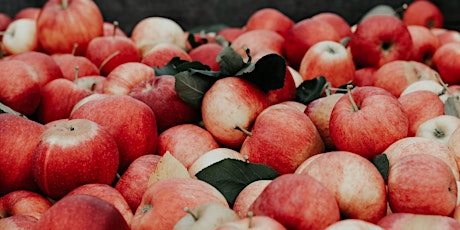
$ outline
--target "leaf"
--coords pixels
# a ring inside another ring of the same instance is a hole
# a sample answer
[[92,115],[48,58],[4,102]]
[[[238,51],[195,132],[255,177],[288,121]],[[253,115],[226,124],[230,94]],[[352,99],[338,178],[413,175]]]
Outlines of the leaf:
[[272,168],[263,164],[256,164],[234,159],[224,159],[207,167],[199,172],[195,175],[197,178],[210,184],[219,190],[224,196],[231,207],[232,207],[238,194],[249,184],[255,181],[264,179],[271,180],[279,176],[279,174]]
[[184,71],[174,75],[176,80],[175,83],[175,89],[181,99],[189,105],[196,109],[201,109],[201,104],[203,97],[207,90],[212,86],[216,79],[214,78],[197,73],[198,72],[188,71]]
[[158,163],[155,170],[150,176],[148,183],[148,186],[150,186],[156,182],[164,179],[173,178],[191,178],[188,172],[188,171],[183,164],[176,159],[168,150],[161,158]]
[[252,82],[262,89],[265,93],[271,90],[279,89],[283,87],[286,73],[286,62],[284,58],[279,55],[275,54],[268,54],[259,59],[254,65],[254,68],[242,74],[241,77],[246,79]]
[[155,74],[156,76],[169,75],[174,75],[180,72],[180,71],[177,70],[177,66],[178,66],[183,63],[189,61],[182,60],[178,57],[173,57],[168,64],[160,68],[156,67],[154,67]]
[[374,164],[382,176],[385,182],[387,181],[389,170],[389,161],[386,154],[384,153],[383,153],[376,156],[372,159],[373,164]]
[[296,91],[296,101],[300,102],[307,105],[308,104],[321,96],[324,90],[326,82],[326,78],[323,76],[317,78],[303,81],[299,86]]
[[219,63],[221,76],[235,76],[239,71],[245,67],[251,63],[245,63],[242,58],[240,54],[236,53],[233,48],[229,47],[224,47],[219,53],[216,60]]
[[3,113],[7,113],[19,116],[26,118],[27,118],[26,116],[16,111],[4,104],[0,102],[0,114]]
[[460,118],[460,101],[458,96],[451,96],[449,97],[448,97],[444,104],[444,114],[453,116],[458,117]]

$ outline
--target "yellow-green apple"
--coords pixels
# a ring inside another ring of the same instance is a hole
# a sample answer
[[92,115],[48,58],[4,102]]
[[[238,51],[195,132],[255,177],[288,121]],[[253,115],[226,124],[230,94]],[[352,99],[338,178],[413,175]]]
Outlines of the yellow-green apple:
[[208,202],[199,205],[192,209],[186,207],[185,210],[188,213],[178,221],[177,221],[172,230],[214,230],[221,225],[239,219],[239,217],[228,205],[224,205],[218,202]]
[[192,60],[189,54],[181,47],[174,43],[163,42],[157,44],[145,53],[141,61],[141,63],[151,67],[158,68],[162,67],[166,65],[175,57],[179,57],[181,60],[190,61]]
[[141,58],[140,53],[132,40],[128,37],[122,36],[112,35],[114,36],[103,36],[97,37],[91,40],[88,44],[85,54],[86,58],[87,58],[97,66],[100,71],[102,75],[106,76],[115,68],[120,65],[124,63],[131,62],[140,62]]
[[245,160],[244,156],[237,151],[229,148],[218,147],[210,150],[206,152],[201,155],[189,166],[188,170],[189,174],[193,177],[199,172],[205,168],[213,164],[225,159],[235,159],[243,161],[245,161]]
[[217,34],[217,36],[221,36],[222,37],[227,41],[231,43],[232,42],[240,35],[246,31],[244,28],[240,27],[230,27],[220,30]]
[[22,61],[16,60],[5,60],[0,62],[0,82],[2,82],[2,87],[0,87],[0,102],[14,110],[27,116],[32,115],[40,104],[40,87],[37,80],[38,76],[34,68]]
[[364,67],[362,68],[356,69],[355,74],[353,78],[352,83],[357,86],[373,86],[374,84],[374,75],[378,68],[374,67]]
[[333,109],[338,100],[344,95],[342,94],[334,94],[326,96],[314,100],[308,104],[304,112],[310,119],[316,127],[322,139],[325,146],[325,149],[330,150],[335,149],[334,144],[330,136],[329,127],[330,117]]
[[35,147],[40,139],[40,135],[44,132],[45,127],[37,122],[12,114],[2,113],[0,117],[0,170],[3,174],[0,178],[0,182],[2,185],[0,188],[0,197],[10,192],[23,189],[33,191],[38,191],[38,187],[35,183],[32,172],[32,160]]
[[150,176],[155,170],[158,163],[161,158],[162,157],[158,155],[148,154],[139,157],[132,162],[127,169],[121,176],[119,180],[116,182],[115,187],[123,196],[127,202],[131,209],[134,214],[141,201],[143,193],[147,190]]
[[410,57],[412,49],[412,39],[406,25],[405,25],[403,21],[395,16],[389,15],[373,15],[365,18],[357,24],[356,30],[352,35],[348,44],[351,50],[352,55],[357,66],[364,67],[370,66],[378,68],[384,64],[394,60],[408,60]]
[[142,81],[147,80],[155,76],[155,72],[152,68],[145,64],[137,62],[129,62],[121,64],[111,71],[107,77],[107,79],[103,86],[103,93],[113,95],[128,95],[131,89],[135,86]]
[[294,80],[296,88],[300,86],[303,81],[303,79],[299,72],[295,69],[292,67],[288,65],[288,69],[292,76]]
[[273,230],[286,230],[286,228],[280,223],[274,219],[270,217],[266,216],[250,216],[252,217],[247,217],[241,218],[235,221],[228,222],[218,227],[216,230],[264,230],[268,229]]
[[385,182],[382,176],[375,166],[367,159],[355,153],[344,151],[333,151],[324,153],[308,159],[302,163],[296,171],[297,174],[303,174],[311,176],[320,182],[330,190],[335,195],[341,214],[341,218],[352,219],[359,219],[374,223],[387,214],[387,203]]
[[433,66],[432,57],[439,46],[439,41],[437,37],[431,32],[431,30],[426,27],[418,25],[407,25],[408,29],[411,35],[413,45],[411,57],[411,60],[423,63],[429,66]]
[[268,100],[271,105],[276,104],[287,101],[294,101],[296,97],[296,84],[291,72],[291,71],[288,70],[288,66],[286,66],[286,71],[284,79],[283,87],[278,89],[269,90],[267,93]]
[[70,191],[66,196],[70,196],[76,194],[82,194],[94,196],[106,201],[114,206],[120,213],[128,224],[130,223],[133,217],[133,212],[125,199],[119,191],[113,187],[107,184],[92,183],[88,183],[78,187]]
[[323,12],[313,15],[311,19],[316,19],[323,20],[327,22],[334,27],[334,28],[342,39],[351,36],[352,32],[350,24],[341,16],[339,14],[331,12]]
[[111,184],[115,179],[119,163],[119,155],[117,146],[115,140],[107,130],[102,126],[92,121],[85,119],[74,119],[70,120],[63,120],[54,123],[52,127],[48,127],[42,134],[33,154],[32,170],[34,179],[42,192],[53,199],[60,199],[69,192],[77,187],[87,183],[98,183]]
[[192,61],[198,61],[205,65],[209,66],[212,71],[219,71],[220,69],[220,65],[217,61],[217,57],[219,53],[223,48],[223,46],[219,44],[215,43],[207,43],[199,46],[195,48],[190,50],[189,53],[188,53]]
[[366,221],[358,219],[343,219],[333,224],[328,226],[325,230],[358,230],[356,229],[363,230],[384,230],[383,228],[373,223]]
[[223,147],[240,148],[247,135],[238,129],[243,129],[248,130],[256,118],[258,114],[269,105],[268,97],[259,87],[244,79],[236,77],[226,77],[216,81],[204,95],[201,108],[202,117],[204,126]]
[[253,203],[249,209],[253,212],[255,216],[267,216],[276,220],[288,229],[322,229],[340,220],[340,213],[339,208],[333,193],[318,181],[311,176],[298,174],[284,174],[274,179],[262,192]]
[[416,25],[423,26],[429,28],[442,28],[444,21],[444,17],[442,13],[438,7],[433,3],[429,1],[415,1],[410,3],[407,7],[403,13],[402,18],[405,24],[410,25]]
[[426,65],[418,62],[413,61],[395,60],[384,64],[380,67],[376,71],[373,76],[374,80],[373,86],[379,87],[384,89],[392,93],[395,97],[399,97],[404,90],[411,84],[417,81],[424,80],[430,80],[437,81],[437,72]]
[[105,83],[106,79],[106,77],[99,75],[94,75],[92,76],[87,76],[81,77],[75,80],[74,81],[75,84],[82,88],[87,89],[95,93],[102,93],[103,85]]
[[80,77],[87,76],[100,75],[100,72],[97,66],[93,63],[87,58],[83,56],[76,56],[67,52],[66,54],[56,54],[50,55],[60,68],[64,78],[73,81]]
[[33,51],[28,52],[23,52],[23,53],[11,56],[10,57],[11,60],[18,60],[23,61],[30,65],[34,69],[37,74],[37,80],[41,88],[46,84],[52,80],[64,77],[60,68],[51,56],[45,53],[41,52]]
[[332,26],[327,22],[323,20],[319,20],[310,18],[306,18],[295,23],[295,24],[288,32],[285,37],[285,56],[289,65],[295,69],[299,68],[303,57],[309,48],[316,43],[321,41],[328,40],[338,42],[341,40],[340,36],[333,26]]
[[442,80],[447,84],[453,85],[460,84],[460,78],[458,77],[460,72],[459,64],[460,56],[460,43],[447,43],[447,44],[440,46],[436,51],[433,56],[433,61],[434,65],[438,71]]
[[331,83],[332,87],[338,87],[352,81],[355,74],[355,65],[350,51],[338,42],[332,41],[321,41],[311,46],[302,58],[299,70],[300,75],[302,76],[303,80],[310,80],[321,76],[325,77],[327,81]]
[[409,129],[408,136],[415,136],[415,135],[420,124],[430,119],[444,114],[444,104],[436,93],[426,90],[419,90],[403,95],[398,98],[404,109],[409,120]]
[[14,16],[14,20],[25,18],[27,18],[37,20],[38,17],[41,11],[41,8],[39,7],[27,7],[20,9]]
[[385,229],[391,230],[402,229],[447,229],[452,230],[460,228],[460,224],[456,220],[451,217],[444,216],[438,215],[429,215],[409,213],[393,213],[382,218],[378,223],[378,225]]
[[395,162],[389,171],[388,178],[388,201],[393,213],[408,213],[432,215],[439,215],[448,216],[452,215],[457,203],[457,187],[456,180],[449,166],[440,159],[434,156],[426,154],[412,154],[404,157]]
[[25,215],[30,216],[38,220],[52,205],[50,201],[42,195],[35,192],[24,190],[15,190],[1,197],[0,198],[0,219],[18,215]]
[[457,128],[451,135],[451,137],[448,143],[448,147],[451,151],[457,163],[458,168],[460,168],[460,140],[460,128]]
[[131,225],[132,230],[147,229],[168,230],[173,229],[174,224],[187,214],[183,211],[185,207],[193,209],[197,206],[209,202],[215,202],[228,206],[224,196],[213,186],[203,181],[190,178],[171,178],[158,181],[153,184],[145,191],[140,204],[134,215]]
[[45,124],[60,119],[69,118],[71,112],[76,103],[93,93],[91,90],[79,86],[74,82],[64,78],[59,78],[51,81],[42,87],[40,93],[40,103],[35,113],[35,117],[40,123]]
[[[13,17],[12,19],[8,14],[4,13],[0,13],[0,31],[5,31],[10,23],[13,21]],[[1,35],[0,37],[1,39]]]
[[156,121],[154,113],[146,104],[131,97],[126,95],[106,95],[104,96],[100,95],[78,106],[70,115],[70,119],[76,119],[78,118],[91,120],[105,127],[115,139],[119,150],[120,160],[119,173],[123,172],[135,159],[143,155],[156,153],[158,135]]
[[437,116],[427,120],[420,124],[416,132],[416,136],[428,138],[433,139],[447,145],[452,134],[460,125],[460,118],[450,115],[442,115]]
[[117,209],[113,205],[106,201],[94,196],[83,194],[76,194],[64,197],[58,201],[36,222],[35,229],[73,230],[82,229],[89,229],[100,230],[104,229],[121,230],[130,230],[129,225]]
[[104,22],[103,25],[103,36],[119,36],[128,37],[126,33],[121,29],[117,21],[112,23],[110,22]]
[[257,10],[250,15],[246,22],[244,27],[246,31],[257,30],[262,29],[275,31],[276,32],[284,37],[289,30],[295,24],[294,21],[282,12],[277,9],[273,8],[263,8],[258,10]]
[[246,31],[239,36],[231,43],[231,47],[245,59],[247,58],[246,52],[245,48],[249,48],[251,56],[258,56],[262,51],[265,55],[268,49],[270,53],[274,53],[279,55],[284,56],[284,45],[285,39],[281,35],[274,31],[266,29],[259,29],[255,30]]
[[400,102],[389,92],[381,88],[370,86],[364,86],[352,89],[344,96],[337,101],[331,113],[329,130],[332,141],[338,150],[350,151],[368,158],[372,158],[379,154],[394,142],[407,136],[409,125],[408,118]]
[[172,155],[188,169],[193,163],[196,160],[205,153],[211,150],[219,147],[219,145],[210,133],[206,129],[194,124],[180,124],[169,128],[160,133],[158,137],[158,146],[157,153],[162,156],[167,152],[168,152]]
[[262,192],[272,181],[273,180],[259,180],[252,182],[243,188],[237,196],[235,200],[232,209],[237,213],[240,218],[243,218],[248,217],[250,211],[250,207],[255,200]]
[[37,38],[37,34],[36,21],[32,19],[19,19],[11,22],[6,30],[3,34],[2,41],[3,47],[7,54],[18,54],[23,52],[32,51],[38,51],[40,47]]
[[158,44],[164,42],[171,43],[175,44],[181,48],[185,49],[186,37],[182,28],[177,22],[171,19],[163,17],[155,17],[151,16],[143,19],[136,24],[131,34],[131,39],[135,42],[136,46],[140,51],[142,56],[143,56],[153,47]]
[[199,109],[194,108],[181,99],[175,89],[175,77],[171,75],[163,75],[161,76],[155,76],[140,82],[131,89],[129,96],[137,99],[148,105],[155,113],[157,126],[160,133],[167,129],[177,125],[188,123],[198,122],[201,118]]
[[257,117],[252,128],[250,133],[246,138],[241,146],[240,153],[247,156],[250,162],[266,164],[270,166],[280,174],[293,173],[296,169],[303,161],[312,156],[321,153],[325,150],[324,144],[319,133],[314,124],[306,114],[290,106],[281,104],[275,104],[262,111]]
[[35,226],[36,221],[37,223],[37,219],[31,216],[25,215],[14,215],[16,216],[12,216],[5,218],[1,218],[0,221],[0,229],[17,230],[22,230],[33,229]]
[[101,11],[94,1],[88,0],[48,0],[43,6],[37,20],[37,34],[39,43],[44,51],[51,54],[58,53],[71,53],[76,43],[78,46],[74,54],[81,55],[85,53],[88,43],[94,38],[103,35],[103,17]]

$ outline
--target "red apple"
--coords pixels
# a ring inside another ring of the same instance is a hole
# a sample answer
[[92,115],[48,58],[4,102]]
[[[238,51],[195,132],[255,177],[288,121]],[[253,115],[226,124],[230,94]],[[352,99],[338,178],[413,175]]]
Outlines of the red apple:
[[199,205],[192,209],[188,208],[183,209],[188,213],[178,221],[177,221],[173,228],[175,230],[213,229],[214,230],[219,227],[219,226],[228,222],[235,221],[239,219],[238,215],[227,205],[222,204],[217,202],[208,202]]
[[39,44],[37,38],[37,33],[36,22],[32,19],[19,19],[11,22],[4,33],[2,39],[3,48],[4,48],[7,54],[17,54],[29,51],[35,51],[39,50]]
[[333,224],[328,226],[325,230],[350,230],[354,229],[367,230],[384,230],[384,229],[373,223],[367,221],[356,219],[343,219]]
[[457,167],[460,168],[460,142],[458,141],[460,138],[460,128],[457,128],[451,135],[451,137],[448,143],[448,147],[450,151],[451,150],[453,157],[454,155],[455,160],[457,163]]
[[93,75],[95,76],[85,76],[74,80],[74,83],[80,87],[81,88],[87,89],[95,93],[97,93],[101,94],[103,89],[103,86],[106,80],[106,77],[98,75]]
[[245,25],[246,31],[257,30],[262,29],[275,31],[279,34],[284,37],[286,34],[295,24],[293,20],[280,11],[274,8],[263,8],[258,10],[257,10],[250,15]]
[[330,12],[322,12],[317,14],[316,14],[311,18],[314,19],[323,20],[333,26],[334,28],[342,39],[351,36],[352,32],[351,27],[349,24],[343,17],[336,13]]
[[34,178],[38,186],[45,194],[54,199],[60,199],[69,192],[77,187],[87,183],[98,183],[111,184],[115,178],[119,164],[119,154],[115,140],[105,128],[92,121],[84,119],[73,119],[71,120],[63,120],[46,129],[40,137],[40,141],[37,145],[34,152],[32,168]]
[[351,50],[352,55],[357,65],[361,67],[379,67],[386,63],[396,60],[407,60],[410,58],[412,49],[412,39],[409,31],[403,21],[396,17],[391,15],[374,15],[365,18],[357,24],[356,30],[352,35],[348,44]]
[[14,215],[16,216],[12,216],[5,218],[1,218],[0,221],[0,229],[17,230],[22,230],[33,229],[35,226],[36,221],[37,223],[37,219],[31,216],[25,215]]
[[460,228],[460,224],[456,220],[451,217],[442,216],[438,215],[428,215],[408,213],[395,213],[386,216],[379,221],[378,225],[385,229],[390,229],[388,230],[397,229],[453,229],[451,230]]
[[244,28],[236,27],[229,27],[221,30],[217,33],[218,36],[222,36],[225,40],[231,43],[232,42],[239,36],[243,33],[245,32],[245,30]]
[[437,37],[431,32],[431,30],[423,26],[415,25],[410,25],[407,27],[411,35],[413,46],[412,54],[410,59],[419,62],[423,63],[429,66],[433,66],[432,57],[439,46],[439,41]]
[[273,180],[258,180],[253,182],[252,182],[246,186],[240,192],[236,198],[234,202],[233,209],[239,216],[240,218],[244,218],[249,216],[250,208],[252,204],[262,192],[272,181]]
[[402,19],[407,25],[416,25],[423,26],[429,28],[442,28],[444,21],[444,17],[442,13],[438,7],[433,3],[429,1],[424,0],[422,1],[415,1],[409,4],[406,10],[404,11]]
[[216,43],[207,43],[199,46],[189,51],[189,55],[192,61],[197,61],[201,62],[201,63],[209,66],[212,71],[219,71],[220,69],[220,65],[216,60],[219,53],[222,50],[223,46]]
[[276,104],[283,102],[290,101],[294,101],[296,97],[296,89],[297,87],[294,79],[292,75],[291,71],[288,70],[288,66],[286,66],[286,71],[284,79],[283,87],[278,89],[270,90],[267,93],[268,98],[269,102],[271,105]]
[[58,65],[55,61],[50,55],[41,52],[31,51],[15,55],[10,57],[10,59],[23,61],[30,65],[34,69],[37,74],[37,80],[41,88],[46,84],[52,80],[63,77],[62,71]]
[[155,73],[153,69],[147,65],[137,62],[128,62],[118,66],[113,70],[110,73],[107,77],[107,79],[103,86],[103,93],[107,94],[116,95],[128,95],[131,89],[135,86],[141,82],[149,79],[155,76]]
[[[8,26],[13,20],[8,14],[4,13],[0,13],[0,31],[4,31],[6,30]],[[0,37],[1,39],[1,35]]]
[[275,230],[287,230],[284,226],[274,219],[270,217],[264,216],[255,216],[253,217],[247,217],[239,219],[239,220],[228,222],[218,227],[216,230],[268,230],[266,229]]
[[46,52],[51,54],[58,53],[71,53],[76,43],[78,46],[74,54],[81,55],[85,53],[88,43],[94,38],[103,35],[103,17],[101,11],[94,1],[88,0],[50,0],[45,3],[41,9],[41,13],[37,19],[37,24],[38,40],[41,46]]
[[7,194],[0,198],[0,218],[5,218],[10,216],[23,215],[31,216],[37,220],[52,206],[51,202],[43,196],[37,193],[25,190],[16,190]]
[[253,30],[246,31],[239,36],[231,43],[231,47],[244,58],[247,59],[245,48],[249,48],[251,57],[259,56],[259,53],[267,54],[267,50],[269,50],[268,54],[269,53],[274,53],[279,55],[284,56],[284,47],[285,39],[281,35],[274,31],[265,29],[259,29]]
[[[445,30],[435,35],[437,36],[439,43],[439,47],[440,47],[445,44],[450,43],[460,43],[460,32],[455,30],[449,30],[445,29]],[[434,29],[431,29],[431,31],[434,31]]]
[[34,19],[32,20],[37,20],[39,15],[41,11],[41,8],[37,7],[27,7],[19,10],[14,16],[14,20],[25,18]]
[[447,84],[453,85],[460,84],[460,79],[458,76],[460,72],[459,64],[460,56],[460,43],[448,43],[443,45],[437,49],[433,56],[433,62],[440,75],[441,79]]
[[104,22],[103,25],[103,36],[117,36],[128,37],[126,33],[119,27],[118,22],[112,22],[114,23],[108,22]]
[[175,57],[179,57],[181,60],[190,61],[192,60],[188,53],[184,49],[173,43],[158,43],[153,47],[149,50],[145,52],[141,62],[142,63],[151,67],[158,68],[162,67],[166,65]]
[[83,56],[76,56],[72,54],[54,54],[51,55],[53,59],[57,64],[60,68],[63,76],[63,78],[73,81],[81,77],[87,76],[100,75],[100,72],[97,66],[93,63],[87,58]]
[[374,84],[374,74],[378,69],[379,68],[371,67],[362,67],[364,68],[357,69],[353,78],[352,83],[357,86],[373,86]]

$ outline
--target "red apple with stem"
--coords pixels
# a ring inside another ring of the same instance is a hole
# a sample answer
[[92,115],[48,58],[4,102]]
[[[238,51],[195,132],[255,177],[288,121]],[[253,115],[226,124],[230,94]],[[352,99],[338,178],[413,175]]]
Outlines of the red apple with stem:
[[265,29],[258,29],[256,30],[252,30],[246,31],[239,36],[231,43],[231,47],[245,59],[247,59],[246,49],[249,49],[250,53],[252,57],[257,56],[261,53],[266,54],[267,49],[271,53],[275,53],[279,55],[284,56],[284,47],[285,39],[281,35],[274,31]]
[[121,36],[128,37],[126,33],[121,29],[118,23],[119,22],[112,22],[114,23],[108,22],[104,22],[103,27],[103,36]]
[[438,7],[432,2],[423,0],[424,1],[415,1],[409,4],[403,13],[402,21],[408,25],[416,25],[423,26],[429,28],[442,28],[444,21],[444,17],[442,13]]
[[117,95],[128,95],[131,89],[141,82],[149,79],[155,76],[154,70],[149,66],[145,64],[137,62],[129,62],[121,64],[111,71],[107,77],[107,79],[103,86],[102,90],[104,94]]
[[[50,55],[60,68],[62,72],[63,78],[73,81],[78,77],[78,78],[86,76],[100,75],[100,72],[97,66],[93,63],[87,58],[83,56],[76,56],[73,54],[68,53],[66,54],[56,54]],[[75,71],[78,67],[78,72]]]

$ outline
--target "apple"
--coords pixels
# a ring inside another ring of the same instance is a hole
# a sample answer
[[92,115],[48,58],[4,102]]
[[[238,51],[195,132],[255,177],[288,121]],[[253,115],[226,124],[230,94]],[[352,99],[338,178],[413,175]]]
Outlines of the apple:
[[154,112],[144,103],[126,95],[110,95],[94,94],[96,96],[79,105],[77,104],[70,116],[70,119],[89,119],[103,126],[114,138],[118,147],[120,158],[120,165],[117,172],[121,173],[137,158],[143,155],[156,153],[158,133]]
[[215,43],[207,43],[199,46],[195,48],[190,50],[188,54],[189,54],[191,60],[194,61],[198,61],[205,65],[209,66],[211,71],[219,71],[220,69],[220,64],[216,61],[219,53],[223,48],[223,46],[219,44]]
[[219,36],[223,37],[226,41],[230,43],[232,42],[239,36],[246,31],[246,29],[239,27],[226,27],[228,28],[224,28],[217,33],[217,36]]
[[97,93],[101,94],[102,92],[103,86],[106,80],[106,77],[99,75],[95,75],[93,76],[87,76],[81,77],[75,80],[74,81],[75,84],[81,88],[83,88],[92,91],[93,93]]
[[111,71],[107,77],[107,79],[103,86],[103,93],[113,95],[128,95],[131,89],[135,86],[142,81],[150,78],[155,76],[155,72],[152,68],[145,64],[137,62],[129,62],[121,64]]
[[201,108],[201,112],[204,126],[213,136],[222,147],[239,148],[242,144],[247,135],[238,129],[249,129],[259,113],[269,105],[267,95],[259,88],[255,85],[244,79],[236,77],[228,77],[217,80],[204,95]]
[[292,107],[299,110],[299,111],[304,112],[307,107],[307,105],[297,101],[284,101],[279,104],[284,104]]
[[407,213],[450,216],[455,210],[457,199],[457,187],[456,180],[449,166],[440,159],[434,156],[426,154],[414,154],[403,157],[392,165],[389,171],[388,178],[388,201],[393,213]]
[[39,51],[39,44],[37,38],[37,33],[36,22],[32,19],[19,19],[11,22],[8,26],[6,30],[3,34],[2,41],[3,47],[8,54],[18,54],[23,52],[32,51]]
[[156,45],[160,43],[166,42],[175,44],[181,48],[185,49],[186,37],[182,28],[177,22],[171,19],[163,17],[147,17],[138,22],[133,29],[131,34],[131,38],[136,45],[136,47],[140,50],[141,56],[143,56]]
[[252,204],[262,192],[272,181],[273,180],[258,180],[253,182],[252,182],[243,188],[237,196],[235,200],[232,209],[237,213],[240,218],[244,218],[248,216],[251,211],[250,212],[250,207]]
[[343,219],[333,224],[328,226],[325,230],[351,230],[355,229],[366,230],[384,230],[383,228],[373,223],[366,221],[358,219]]
[[374,84],[374,75],[378,68],[372,67],[362,67],[364,68],[356,69],[355,74],[353,78],[352,83],[357,86],[373,86]]
[[150,186],[143,195],[141,203],[135,213],[131,225],[131,229],[147,229],[168,230],[173,229],[174,225],[187,214],[183,211],[185,207],[193,209],[199,205],[210,202],[215,202],[228,206],[224,196],[213,186],[203,181],[190,178],[171,178],[158,181]]
[[339,34],[334,27],[327,22],[323,20],[308,18],[306,18],[295,23],[295,24],[288,32],[285,37],[285,56],[288,63],[295,69],[299,68],[303,57],[309,48],[316,43],[322,41],[328,40],[332,41],[339,42],[341,38]]
[[358,219],[375,223],[387,214],[387,203],[385,182],[382,176],[375,166],[367,159],[354,153],[345,151],[330,151],[308,159],[302,163],[294,173],[303,174],[311,176],[320,182],[330,190],[334,194],[339,206],[342,218],[351,219]]
[[70,120],[62,120],[47,128],[42,134],[33,154],[32,170],[35,181],[43,193],[54,199],[60,199],[69,192],[77,187],[87,183],[98,183],[111,184],[115,178],[119,164],[119,155],[117,146],[115,140],[107,130],[102,126],[92,121],[84,119],[74,119]]
[[339,208],[333,193],[318,181],[311,176],[298,174],[284,174],[274,179],[262,192],[253,203],[250,208],[253,212],[255,216],[267,216],[276,220],[288,229],[323,229],[332,224],[340,220],[340,213]]
[[438,215],[428,215],[409,213],[395,213],[386,216],[379,221],[378,225],[385,229],[447,229],[456,229],[460,228],[460,224],[456,220],[451,217],[444,216]]
[[186,207],[185,210],[188,213],[180,219],[174,226],[173,230],[214,230],[221,225],[239,219],[239,216],[231,209],[226,205],[216,202],[207,202],[209,203],[204,203],[197,206],[193,209]]
[[363,86],[351,90],[344,96],[337,101],[331,113],[329,124],[329,130],[332,141],[338,150],[350,151],[370,159],[379,154],[394,142],[407,136],[409,125],[409,120],[400,102],[389,92],[381,88],[370,86]]
[[129,96],[137,99],[148,105],[155,113],[157,126],[160,133],[169,128],[181,124],[197,122],[201,119],[200,110],[194,108],[181,99],[175,89],[175,77],[171,75],[164,75],[160,76],[155,76],[140,82],[131,89]]
[[206,129],[194,124],[181,124],[169,128],[158,135],[158,144],[157,153],[162,156],[167,152],[168,152],[172,155],[188,169],[197,159],[205,153],[211,150],[219,147],[219,145],[210,133]]
[[23,215],[30,216],[36,219],[36,220],[40,219],[43,214],[52,206],[51,202],[43,196],[35,192],[24,190],[15,190],[1,197],[0,198],[0,218],[4,218],[12,216]]
[[419,62],[423,63],[429,66],[433,66],[432,58],[436,50],[439,46],[439,41],[437,37],[431,32],[431,30],[426,27],[418,25],[408,25],[407,27],[411,35],[413,46],[412,54],[410,59]]
[[447,43],[447,44],[440,46],[436,51],[433,56],[433,62],[439,73],[442,80],[447,84],[453,85],[460,84],[460,80],[458,77],[460,70],[458,61],[460,56],[460,43]]
[[405,24],[410,25],[416,25],[423,26],[429,28],[443,28],[444,17],[442,13],[438,7],[433,3],[429,1],[415,1],[410,3],[403,13],[402,18]]
[[404,109],[409,120],[409,129],[408,136],[415,136],[418,128],[422,123],[430,119],[444,114],[444,103],[439,97],[436,93],[426,90],[419,90],[404,95],[399,97],[398,99]]
[[87,58],[83,56],[76,56],[72,54],[69,53],[65,54],[56,54],[50,55],[60,68],[63,76],[63,78],[73,81],[81,77],[87,76],[100,75],[100,72],[97,66],[93,63]]
[[450,115],[441,115],[434,117],[425,121],[419,125],[417,129],[416,136],[434,139],[446,145],[447,145],[452,134],[456,128],[460,127],[460,118]]
[[[439,43],[439,47],[448,43],[460,43],[460,32],[455,30],[445,29],[444,30],[439,32],[436,36],[438,39]],[[434,29],[432,29],[431,30],[434,34]]]
[[379,67],[386,63],[396,60],[408,60],[410,57],[412,49],[412,39],[409,31],[403,21],[395,16],[389,15],[373,15],[365,18],[357,24],[356,30],[352,35],[348,44],[355,62],[359,67]]
[[104,22],[103,25],[103,36],[117,36],[128,37],[128,36],[119,26],[117,21],[112,22],[114,23],[108,22]]
[[0,82],[2,82],[2,87],[0,87],[0,102],[14,110],[27,116],[32,115],[40,104],[40,87],[37,80],[38,76],[34,68],[22,61],[16,60],[5,60],[0,62]]
[[256,30],[252,30],[246,31],[236,38],[233,41],[230,46],[245,59],[247,58],[245,49],[248,48],[252,57],[259,55],[262,51],[264,55],[268,49],[269,53],[274,53],[279,55],[284,56],[284,46],[285,40],[283,36],[274,31],[266,29],[258,29]]
[[460,128],[457,128],[451,135],[450,140],[449,138],[448,146],[449,150],[451,150],[453,157],[454,155],[455,160],[457,163],[458,168],[460,168],[460,142],[458,141],[460,137]]
[[350,51],[341,44],[334,41],[321,41],[311,46],[302,58],[300,66],[299,72],[304,80],[310,80],[321,76],[325,77],[327,81],[331,83],[332,87],[338,87],[352,81],[355,74],[355,65]]
[[235,221],[231,221],[219,226],[216,230],[264,230],[268,229],[273,230],[287,230],[284,226],[274,219],[270,217],[266,216],[254,216],[252,217],[247,217],[239,219]]
[[32,20],[37,20],[40,13],[41,12],[41,8],[37,7],[27,7],[20,9],[14,16],[14,20],[25,18],[34,19]]
[[88,0],[50,0],[43,5],[37,21],[38,40],[44,51],[50,54],[59,53],[71,53],[74,48],[75,44],[78,44],[75,55],[84,55],[88,44],[93,38],[103,35],[103,17],[101,11],[94,1]]
[[174,43],[163,42],[165,43],[159,43],[157,44],[149,50],[144,53],[141,63],[151,67],[158,68],[162,67],[166,65],[175,57],[179,57],[181,60],[190,61],[192,60],[189,54],[181,47]]
[[322,20],[332,25],[342,39],[348,37],[350,37],[352,33],[351,27],[349,24],[343,17],[336,13],[330,12],[323,12],[316,14],[310,18],[315,19]]
[[441,100],[441,101],[445,102],[447,99],[449,95],[443,92],[445,91],[445,90],[443,86],[438,81],[434,81],[430,79],[431,80],[419,80],[410,84],[401,92],[400,96],[403,96],[416,91],[430,91],[438,95]]
[[82,229],[92,229],[96,230],[101,229],[126,230],[130,229],[129,225],[117,209],[113,205],[106,201],[94,196],[83,194],[74,194],[76,195],[67,196],[56,202],[35,224],[35,229],[73,230]]
[[106,201],[114,206],[120,213],[128,224],[130,223],[133,217],[133,212],[129,206],[127,202],[123,196],[118,190],[107,184],[92,183],[88,183],[80,186],[70,191],[66,196],[70,196],[76,194],[84,194],[94,196]]
[[300,86],[303,81],[303,79],[299,72],[292,67],[288,65],[287,69],[288,69],[292,76],[294,80],[296,88]]
[[37,220],[37,219],[31,216],[25,215],[14,215],[16,216],[12,216],[5,218],[1,218],[0,221],[0,229],[16,230],[20,230],[33,229]]
[[148,187],[148,183],[150,176],[155,170],[158,163],[161,158],[162,157],[158,155],[148,154],[149,155],[144,155],[137,158],[132,162],[116,183],[114,187],[122,194],[132,211],[134,213],[141,202],[142,196]]
[[297,87],[294,79],[291,72],[288,69],[289,66],[286,66],[286,71],[284,79],[283,87],[278,89],[269,90],[267,93],[268,100],[271,105],[281,103],[287,101],[294,101],[296,98],[296,89]]
[[[0,31],[4,31],[6,30],[8,26],[13,20],[8,14],[4,13],[0,13]],[[0,37],[1,39],[1,35]]]
[[189,167],[188,170],[189,174],[193,177],[199,172],[205,168],[213,164],[225,159],[235,159],[243,161],[245,161],[245,157],[242,154],[235,150],[227,148],[220,147],[209,150],[201,155],[195,160],[193,162]]
[[277,9],[273,8],[261,8],[252,13],[247,20],[245,26],[246,31],[257,30],[262,29],[274,31],[283,36],[288,32],[291,27],[295,24],[293,20]]

